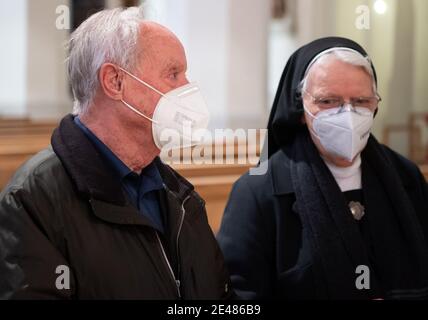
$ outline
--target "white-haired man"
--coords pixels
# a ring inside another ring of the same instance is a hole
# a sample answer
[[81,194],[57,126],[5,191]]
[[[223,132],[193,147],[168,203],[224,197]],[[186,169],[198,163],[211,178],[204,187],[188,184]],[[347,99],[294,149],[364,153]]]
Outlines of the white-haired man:
[[50,147],[33,157],[19,170],[0,196],[0,241],[1,253],[0,298],[51,298],[104,299],[121,298],[144,299],[222,299],[232,295],[222,255],[208,224],[203,200],[195,193],[191,184],[159,160],[160,149],[171,141],[162,139],[162,129],[176,130],[182,139],[181,126],[184,119],[196,127],[206,127],[208,115],[197,85],[189,83],[186,77],[186,59],[183,46],[173,33],[161,25],[144,20],[138,8],[103,10],[91,16],[72,34],[69,48],[68,71],[75,99],[74,114],[65,117],[53,134]]

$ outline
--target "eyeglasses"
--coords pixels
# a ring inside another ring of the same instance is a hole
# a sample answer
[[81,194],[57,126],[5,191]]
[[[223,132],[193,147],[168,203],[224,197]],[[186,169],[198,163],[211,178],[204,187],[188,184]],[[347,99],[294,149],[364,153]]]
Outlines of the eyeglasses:
[[[334,108],[343,107],[347,104],[345,100],[341,97],[333,97],[335,96],[327,97],[315,97],[305,90],[304,93],[308,94],[312,99],[313,103],[317,105],[319,109],[329,109]],[[368,97],[358,97],[350,99],[349,104],[354,108],[358,107],[365,108],[369,109],[373,111],[377,108],[380,101],[382,101],[381,97],[376,94],[376,96]]]

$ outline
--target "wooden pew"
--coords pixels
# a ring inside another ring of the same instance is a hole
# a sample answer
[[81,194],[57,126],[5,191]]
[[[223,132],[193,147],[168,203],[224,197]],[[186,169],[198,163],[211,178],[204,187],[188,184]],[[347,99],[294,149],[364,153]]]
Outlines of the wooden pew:
[[[194,185],[197,192],[205,199],[209,222],[214,232],[218,231],[225,206],[233,184],[236,180],[252,166],[250,163],[238,164],[236,160],[234,164],[203,164],[199,165],[191,164],[171,164],[181,175],[185,177]],[[13,121],[9,122],[0,119],[0,191],[4,187],[19,166],[36,153],[49,145],[52,131],[56,124],[55,122],[40,122],[36,123],[29,121]],[[422,165],[421,170],[428,181],[428,165]],[[235,161],[238,157],[240,152],[238,146],[240,142],[235,142]],[[260,145],[256,148],[258,154],[260,151]],[[256,163],[252,158],[251,163]]]
[[0,135],[0,191],[10,179],[15,171],[28,159],[41,150],[47,147],[50,142],[50,135],[46,134],[42,135],[34,135],[28,136],[26,135],[5,137]]
[[8,119],[0,118],[0,190],[4,187],[19,166],[32,156],[49,145],[52,132],[57,125],[57,121],[32,121],[28,119]]
[[209,222],[212,229],[215,233],[219,230],[221,220],[233,183],[243,174],[248,171],[251,165],[227,164],[223,165],[220,164],[216,165],[172,165],[180,174],[188,179],[195,187],[195,189],[206,202],[206,206]]

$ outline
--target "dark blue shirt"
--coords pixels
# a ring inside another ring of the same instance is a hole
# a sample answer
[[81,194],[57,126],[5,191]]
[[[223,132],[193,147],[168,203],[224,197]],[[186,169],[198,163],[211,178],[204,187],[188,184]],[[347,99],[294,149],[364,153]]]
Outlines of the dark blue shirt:
[[139,212],[147,218],[158,231],[164,232],[164,224],[159,203],[158,191],[163,189],[163,182],[155,163],[153,162],[144,168],[140,175],[134,172],[121,161],[117,156],[80,121],[78,117],[74,117],[74,121],[92,143],[115,173],[120,179],[123,189],[127,195],[129,200],[133,206],[137,208]]

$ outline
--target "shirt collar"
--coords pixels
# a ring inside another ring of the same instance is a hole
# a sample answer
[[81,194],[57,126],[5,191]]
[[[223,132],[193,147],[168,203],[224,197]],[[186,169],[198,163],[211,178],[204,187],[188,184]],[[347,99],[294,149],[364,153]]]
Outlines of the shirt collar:
[[163,189],[163,181],[158,169],[155,163],[155,161],[151,163],[143,169],[140,175],[140,180],[141,178],[144,182],[141,186],[141,192],[144,194],[151,191]]

